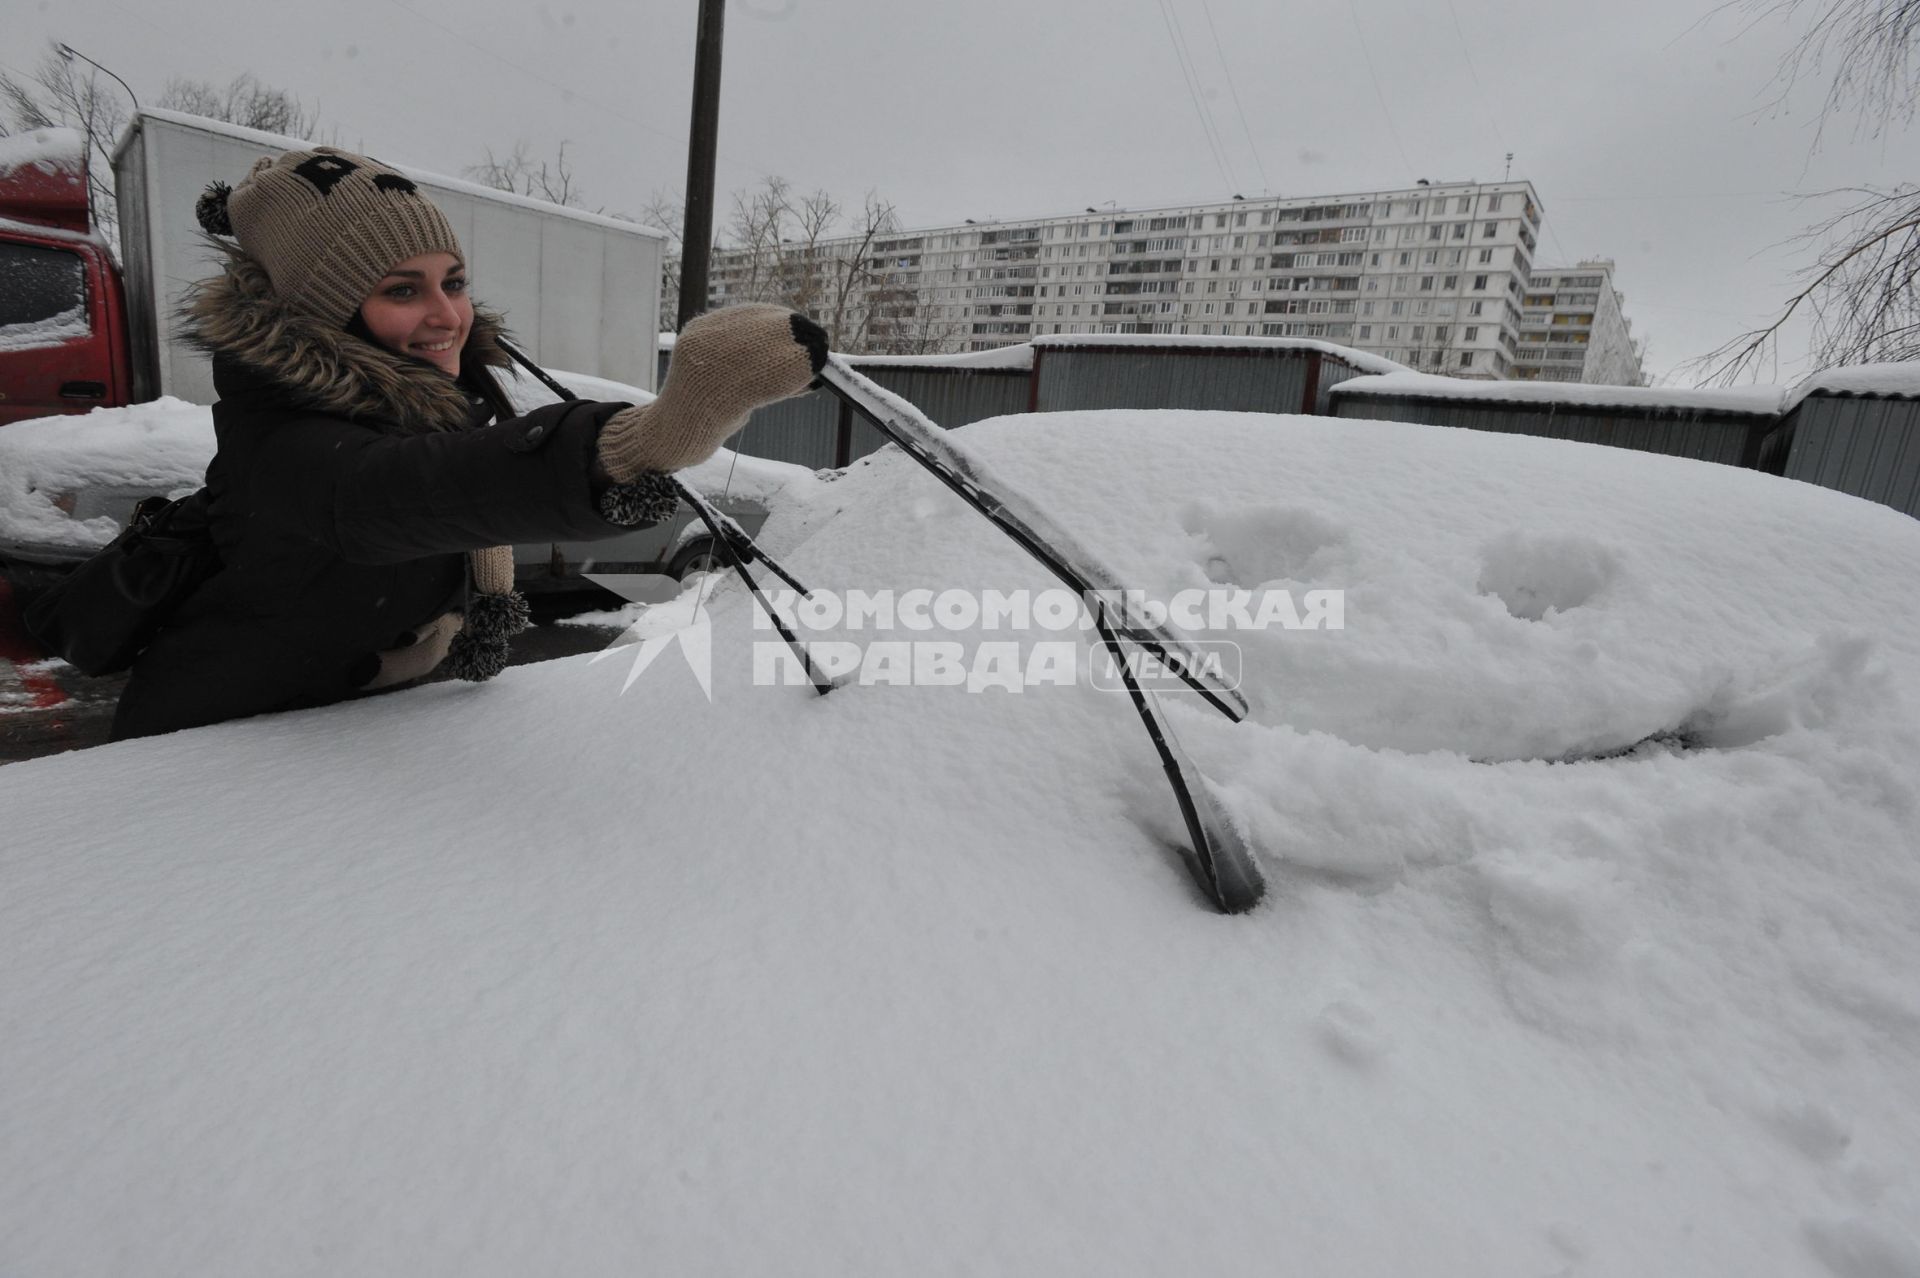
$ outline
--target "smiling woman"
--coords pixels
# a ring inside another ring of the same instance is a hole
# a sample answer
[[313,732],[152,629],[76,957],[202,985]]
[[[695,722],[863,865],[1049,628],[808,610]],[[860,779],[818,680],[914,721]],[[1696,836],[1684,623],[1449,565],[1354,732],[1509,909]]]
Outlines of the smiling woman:
[[426,360],[457,378],[460,356],[473,322],[473,308],[470,300],[464,264],[452,253],[439,252],[413,256],[393,265],[360,308],[359,317],[376,342],[394,351]]
[[676,499],[666,474],[708,458],[755,407],[802,391],[825,360],[825,334],[802,317],[777,307],[739,306],[700,317],[681,335],[675,373],[652,405],[568,402],[516,417],[493,372],[507,363],[500,320],[468,297],[468,259],[442,212],[404,174],[368,157],[323,147],[262,158],[237,188],[215,183],[198,201],[199,220],[229,255],[225,272],[196,286],[186,314],[189,337],[213,357],[217,452],[206,474],[209,524],[222,567],[179,607],[136,663],[116,714],[115,737],[141,736],[268,711],[314,706],[413,682],[436,670],[477,682],[505,667],[508,639],[527,624],[527,604],[513,589],[512,543],[611,537],[670,516]]

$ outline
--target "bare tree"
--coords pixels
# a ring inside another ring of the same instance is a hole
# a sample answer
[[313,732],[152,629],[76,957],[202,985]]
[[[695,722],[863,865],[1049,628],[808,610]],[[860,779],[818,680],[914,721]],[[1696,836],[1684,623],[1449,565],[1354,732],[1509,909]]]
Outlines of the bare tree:
[[251,74],[240,74],[222,88],[207,82],[176,77],[170,80],[157,103],[159,107],[304,140],[315,140],[321,128],[318,109],[309,110],[299,99],[288,92],[265,85]]
[[[117,225],[117,206],[111,162],[113,146],[131,118],[125,90],[109,81],[103,82],[96,70],[62,54],[56,42],[44,56],[30,78],[20,79],[0,69],[0,104],[11,119],[0,123],[0,136],[12,129],[68,127],[81,131],[88,140],[90,191],[96,225],[111,244]],[[157,103],[158,107],[299,138],[312,138],[319,130],[319,112],[306,109],[297,98],[243,73],[222,89],[205,82],[176,78],[170,81]]]
[[104,84],[97,70],[63,55],[58,44],[53,42],[31,75],[23,79],[0,69],[0,103],[9,118],[0,123],[0,135],[56,126],[77,129],[87,139],[89,191],[96,225],[109,242],[114,242],[117,217],[111,165],[112,147],[130,116],[123,88],[109,81]]
[[1853,113],[1860,129],[1875,137],[1889,125],[1912,123],[1920,83],[1914,63],[1915,46],[1920,46],[1920,0],[1796,0],[1740,0],[1739,7],[1764,18],[1796,19],[1811,13],[1809,28],[1780,59],[1774,80],[1779,89],[1771,105],[1781,110],[1793,88],[1804,79],[1827,76],[1828,84],[1818,127],[1823,130],[1827,120]]
[[[528,143],[522,140],[515,143],[512,151],[503,158],[497,157],[489,147],[483,162],[462,169],[463,176],[492,188],[540,199],[563,206],[585,208],[584,190],[576,183],[571,163],[565,154],[570,140],[562,140],[553,162],[530,156]],[[605,213],[605,209],[595,208],[592,212]]]
[[1898,362],[1920,359],[1920,296],[1916,296],[1916,279],[1920,277],[1920,187],[1906,184],[1888,191],[1865,188],[1825,195],[1852,194],[1854,204],[1810,226],[1792,241],[1813,247],[1818,255],[1813,265],[1800,272],[1801,286],[1770,324],[1740,335],[1700,359],[1704,380],[1729,384],[1760,372],[1774,352],[1779,332],[1795,314],[1804,311],[1810,320],[1815,369],[1870,362]]
[[678,196],[656,192],[640,212],[635,221],[663,233],[668,239],[662,258],[661,301],[661,319],[663,324],[670,323],[678,314],[683,235],[685,218],[684,203]]
[[[893,205],[869,191],[858,213],[850,217],[837,198],[822,190],[800,195],[785,178],[770,174],[757,187],[733,192],[731,213],[715,247],[716,293],[726,302],[772,302],[804,313],[826,328],[833,349],[856,353],[922,353],[950,348],[953,337],[919,286],[919,241],[903,237]],[[681,209],[677,200],[657,195],[638,219],[669,234],[672,248],[663,271],[663,313],[677,310]]]
[[[1914,292],[1920,272],[1920,185],[1903,183],[1888,189],[1873,187],[1845,188],[1803,198],[1810,200],[1850,199],[1848,206],[1813,223],[1789,242],[1812,250],[1816,260],[1798,275],[1799,287],[1771,322],[1739,335],[1691,363],[1703,381],[1730,383],[1756,374],[1777,355],[1779,333],[1793,316],[1804,313],[1811,321],[1813,367],[1920,359],[1920,304]],[[1815,149],[1829,119],[1852,112],[1860,129],[1876,137],[1890,127],[1911,125],[1916,111],[1916,50],[1920,50],[1920,0],[1824,0],[1815,8],[1806,0],[1743,0],[1742,7],[1769,17],[1812,13],[1811,25],[1782,59],[1775,81],[1781,85],[1779,103],[1799,80],[1819,74],[1829,77]]]

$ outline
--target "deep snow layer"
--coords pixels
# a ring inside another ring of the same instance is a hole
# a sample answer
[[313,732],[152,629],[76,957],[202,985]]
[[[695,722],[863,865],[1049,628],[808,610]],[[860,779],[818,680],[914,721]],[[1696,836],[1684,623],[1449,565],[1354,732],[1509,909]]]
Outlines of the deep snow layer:
[[1625,386],[1525,381],[1490,381],[1406,371],[1352,378],[1333,387],[1332,395],[1453,399],[1508,404],[1551,404],[1574,408],[1687,409],[1749,414],[1777,414],[1793,390],[1775,385],[1694,388]]
[[26,131],[0,138],[0,176],[29,165],[36,165],[48,172],[56,172],[62,169],[78,169],[84,163],[88,147],[86,135],[78,129],[46,127]]
[[[1345,589],[1345,630],[1242,633],[1253,719],[1237,726],[1184,702],[1171,718],[1261,851],[1271,903],[1238,920],[1206,912],[1166,844],[1179,827],[1155,761],[1123,698],[1087,688],[754,688],[750,611],[731,586],[711,610],[712,703],[669,649],[622,694],[631,652],[513,669],[483,687],[448,685],[0,768],[0,1269],[9,1272],[1606,1275],[1919,1274],[1920,875],[1912,778],[1920,768],[1919,524],[1868,502],[1737,469],[1576,444],[1388,423],[1229,414],[1103,412],[1000,419],[960,434],[1140,588]],[[1052,583],[979,518],[889,450],[783,508],[765,538],[811,586],[1045,589]],[[909,633],[968,644],[1048,635]]]

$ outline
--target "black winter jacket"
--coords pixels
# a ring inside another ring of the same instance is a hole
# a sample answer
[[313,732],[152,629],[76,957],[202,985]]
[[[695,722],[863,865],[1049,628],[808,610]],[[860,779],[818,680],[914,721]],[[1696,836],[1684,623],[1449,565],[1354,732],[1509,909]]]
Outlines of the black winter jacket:
[[[500,424],[471,429],[449,428],[442,402],[440,428],[407,430],[408,397],[362,386],[358,413],[316,411],[264,361],[242,362],[215,344],[217,453],[207,473],[212,529],[223,567],[182,605],[136,662],[116,712],[113,739],[150,735],[263,712],[321,705],[354,696],[377,667],[371,654],[396,646],[403,635],[464,602],[469,588],[466,551],[515,542],[598,539],[632,531],[600,516],[591,477],[599,428],[622,404],[577,402],[552,405]],[[437,394],[453,380],[424,366],[428,386]],[[492,325],[476,324],[475,334],[484,350]]]

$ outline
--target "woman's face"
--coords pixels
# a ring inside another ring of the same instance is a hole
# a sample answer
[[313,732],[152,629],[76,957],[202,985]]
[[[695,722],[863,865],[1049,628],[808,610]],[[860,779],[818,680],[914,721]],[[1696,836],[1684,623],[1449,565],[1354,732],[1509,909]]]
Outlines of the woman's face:
[[363,304],[360,312],[368,328],[380,343],[393,351],[430,362],[451,375],[458,376],[460,355],[472,326],[473,310],[466,289],[465,265],[451,253],[439,252],[411,257],[392,266]]

